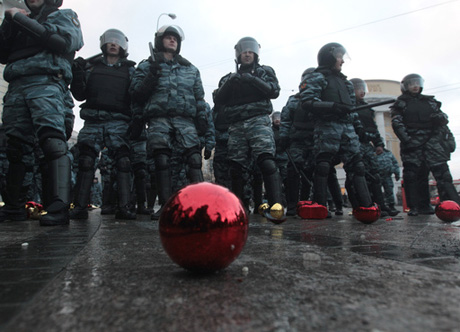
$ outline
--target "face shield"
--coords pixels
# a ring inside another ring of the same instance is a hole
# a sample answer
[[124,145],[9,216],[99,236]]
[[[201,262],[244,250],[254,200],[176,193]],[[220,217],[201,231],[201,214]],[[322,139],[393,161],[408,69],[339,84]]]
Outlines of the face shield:
[[353,86],[356,93],[358,94],[359,93],[357,92],[366,94],[368,93],[368,89],[367,85],[365,81],[361,79],[352,79],[350,80],[353,84]]
[[403,82],[401,82],[401,89],[404,91],[410,91],[415,88],[418,88],[423,89],[424,85],[424,80],[422,77],[418,76],[414,76],[403,80]]
[[235,55],[236,59],[239,59],[240,55],[245,52],[251,52],[259,56],[260,45],[258,43],[254,38],[249,37],[245,37],[240,40],[235,46]]
[[126,36],[120,31],[115,29],[108,29],[100,38],[100,48],[102,49],[105,44],[111,43],[119,45],[121,49],[123,49],[125,53],[127,53],[128,47],[128,40]]
[[156,34],[156,36],[161,38],[165,33],[167,34],[168,33],[175,34],[178,38],[179,36],[180,41],[184,41],[185,40],[185,36],[183,31],[179,26],[175,25],[166,25],[159,28]]

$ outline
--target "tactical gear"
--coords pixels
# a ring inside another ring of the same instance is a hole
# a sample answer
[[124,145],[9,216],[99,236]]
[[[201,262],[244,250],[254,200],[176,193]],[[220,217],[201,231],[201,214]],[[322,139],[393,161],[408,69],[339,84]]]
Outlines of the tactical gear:
[[185,40],[185,36],[183,31],[179,26],[175,25],[165,25],[161,27],[160,27],[156,33],[155,34],[155,49],[160,52],[162,52],[166,51],[166,50],[163,45],[163,37],[167,35],[172,35],[176,37],[177,41],[177,48],[175,53],[178,54],[180,53],[181,45],[182,41]]
[[119,30],[115,29],[107,29],[100,37],[100,48],[104,54],[106,53],[106,49],[105,45],[109,43],[111,43],[116,44],[120,46],[121,53],[120,56],[123,57],[127,57],[128,55],[128,39],[124,34],[124,33]]
[[424,79],[418,74],[407,74],[402,80],[400,84],[401,91],[402,93],[410,91],[409,90],[409,86],[414,85],[418,85],[420,88],[420,94],[423,89],[424,83]]
[[120,113],[127,115],[131,115],[131,110],[130,106],[131,100],[128,92],[130,83],[130,68],[134,66],[134,62],[130,61],[122,61],[119,65],[111,66],[99,62],[94,66],[88,79],[86,89],[87,93],[86,97],[86,101],[81,107]]
[[257,63],[259,59],[260,47],[259,43],[254,38],[250,37],[245,37],[240,39],[237,43],[234,48],[235,50],[235,58],[238,64],[242,62],[240,57],[243,52],[249,51],[254,53],[256,57],[255,62]]
[[337,43],[328,43],[322,47],[318,53],[317,57],[318,63],[319,66],[323,66],[329,68],[333,67],[336,63],[337,59],[341,57],[343,58],[347,52],[346,51],[346,50],[341,44]]

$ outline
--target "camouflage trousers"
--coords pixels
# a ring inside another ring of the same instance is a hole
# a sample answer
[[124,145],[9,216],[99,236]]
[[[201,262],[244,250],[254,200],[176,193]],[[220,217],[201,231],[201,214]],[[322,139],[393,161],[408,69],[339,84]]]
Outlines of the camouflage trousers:
[[268,154],[274,157],[275,151],[275,147],[274,134],[271,125],[271,121],[268,115],[254,117],[231,124],[229,130],[228,153],[229,160],[238,163],[247,172],[251,156],[256,162],[261,154]]

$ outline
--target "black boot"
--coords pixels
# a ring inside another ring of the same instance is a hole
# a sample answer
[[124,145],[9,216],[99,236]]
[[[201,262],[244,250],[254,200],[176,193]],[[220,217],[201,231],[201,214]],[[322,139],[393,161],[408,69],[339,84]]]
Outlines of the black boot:
[[390,204],[389,206],[388,204],[389,212],[390,216],[397,216],[395,215],[399,214],[400,211],[396,209],[394,204]]
[[314,201],[319,204],[323,206],[327,206],[327,196],[328,180],[330,165],[328,162],[319,162],[315,169],[315,174],[313,182]]
[[159,220],[164,206],[172,194],[172,188],[170,171],[169,166],[169,157],[165,154],[160,154],[155,157],[155,176],[157,184],[160,209],[155,212],[151,215],[151,220]]
[[287,209],[286,216],[295,216],[297,213],[297,204],[299,201],[299,189],[300,179],[299,175],[292,166],[289,165],[287,175],[287,186],[286,191],[287,205]]
[[85,154],[80,156],[79,161],[79,170],[77,174],[77,180],[74,191],[74,208],[70,212],[70,219],[88,219],[88,206],[90,197],[91,187],[93,182],[94,176],[94,159],[90,156]]
[[131,175],[129,172],[125,172],[118,170],[117,173],[118,198],[118,208],[115,214],[115,219],[119,219],[134,220],[136,219],[136,214],[130,210],[129,203],[130,205],[131,191]]
[[0,222],[8,220],[13,221],[23,221],[27,220],[27,212],[25,208],[27,187],[23,186],[23,182],[26,172],[26,168],[23,162],[13,163],[10,160],[7,176],[5,197],[3,197],[5,204],[0,210]]
[[[71,163],[69,157],[66,155],[62,155],[61,157],[47,162],[46,173],[43,177],[48,180],[46,191],[46,199],[43,199],[46,203],[45,209],[46,213],[40,216],[40,226],[47,226],[64,225],[69,224],[70,188],[71,190]],[[63,140],[61,144],[66,144]]]
[[370,180],[370,184],[369,186],[372,193],[372,197],[374,202],[378,205],[381,211],[381,215],[380,216],[381,218],[389,216],[389,208],[385,205],[380,178],[378,175],[374,175],[373,174],[374,178]]
[[106,215],[115,214],[116,210],[116,194],[114,188],[114,181],[111,174],[110,177],[109,181],[104,181],[104,185],[103,189],[102,198],[101,215]]
[[135,190],[136,194],[137,208],[136,210],[137,214],[145,215],[149,215],[152,213],[145,207],[146,201],[146,187],[145,178],[146,178],[144,169],[139,169],[135,172],[134,181]]

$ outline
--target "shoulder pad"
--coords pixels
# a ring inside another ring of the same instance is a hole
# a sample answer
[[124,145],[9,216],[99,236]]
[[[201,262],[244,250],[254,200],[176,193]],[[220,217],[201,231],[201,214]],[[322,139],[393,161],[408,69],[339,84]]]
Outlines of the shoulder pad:
[[191,64],[191,62],[190,62],[186,59],[180,55],[177,55],[176,57],[176,61],[181,65],[186,66],[190,66]]

